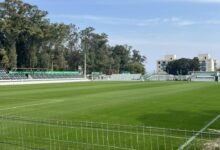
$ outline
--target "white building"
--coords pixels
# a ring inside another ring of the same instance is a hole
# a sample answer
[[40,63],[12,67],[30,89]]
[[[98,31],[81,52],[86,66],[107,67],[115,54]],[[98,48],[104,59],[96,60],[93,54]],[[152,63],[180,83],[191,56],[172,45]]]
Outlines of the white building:
[[163,58],[165,59],[158,60],[157,63],[157,73],[161,74],[162,73],[166,73],[166,68],[169,62],[177,59],[176,55],[167,55]]
[[210,54],[199,54],[198,59],[199,57],[200,67],[200,71],[207,72],[217,71],[218,67],[218,63],[217,60],[213,59]]
[[214,60],[215,71],[218,71],[219,69],[219,64],[217,60]]

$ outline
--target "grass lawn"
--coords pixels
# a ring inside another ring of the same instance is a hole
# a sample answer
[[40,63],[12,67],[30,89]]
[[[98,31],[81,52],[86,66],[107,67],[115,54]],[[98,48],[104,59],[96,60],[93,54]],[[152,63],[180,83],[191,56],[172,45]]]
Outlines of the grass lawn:
[[[20,150],[28,149],[51,150],[69,150],[73,149],[98,150],[127,150],[158,149],[162,150],[171,149],[176,149],[194,135],[194,130],[198,131],[220,114],[220,84],[216,83],[199,83],[177,82],[88,82],[86,83],[79,83],[57,84],[4,86],[0,86],[0,149],[5,150],[11,149]],[[201,134],[187,149],[202,149],[205,140],[216,140],[220,135]],[[185,130],[191,130],[189,133],[175,130],[152,128],[148,128],[148,126],[163,128],[169,128]],[[214,129],[220,129],[220,120],[218,120],[209,128]],[[130,125],[128,126],[119,126],[114,124]]]
[[[220,113],[220,84],[214,83],[198,83],[176,82],[90,82],[86,83],[51,84],[43,85],[31,85],[9,86],[0,86],[0,113],[45,119],[56,119],[80,121],[88,121],[105,122],[125,124],[140,125],[152,126],[169,128],[188,129],[200,129]],[[217,123],[216,128],[220,125]]]

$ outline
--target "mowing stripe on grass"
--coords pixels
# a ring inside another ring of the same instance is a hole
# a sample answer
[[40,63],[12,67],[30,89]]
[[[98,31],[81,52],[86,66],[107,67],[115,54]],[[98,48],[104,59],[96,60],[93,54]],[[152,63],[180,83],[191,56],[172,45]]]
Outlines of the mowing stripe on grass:
[[193,136],[191,138],[178,148],[178,150],[183,150],[195,139],[200,135],[200,133],[204,132],[205,130],[219,119],[220,119],[220,114],[213,119],[205,126]]
[[58,100],[54,101],[45,103],[38,103],[27,105],[16,106],[7,108],[4,108],[0,109],[0,111],[8,110],[20,108],[29,107],[35,106],[44,105],[50,104],[63,102],[63,100]]

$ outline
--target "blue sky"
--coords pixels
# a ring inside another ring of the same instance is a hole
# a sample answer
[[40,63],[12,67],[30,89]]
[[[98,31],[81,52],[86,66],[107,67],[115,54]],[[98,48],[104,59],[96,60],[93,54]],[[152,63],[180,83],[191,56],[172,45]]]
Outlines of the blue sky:
[[216,59],[220,60],[220,0],[62,0],[26,0],[24,1],[39,6],[40,9],[47,10],[49,13],[49,19],[54,22],[74,23],[82,29],[89,26],[94,27],[98,33],[104,32],[109,35],[109,42],[111,45],[116,44],[128,44],[141,51],[141,53],[148,58],[147,67],[148,71],[152,71],[155,70],[156,62],[157,59],[161,59],[165,54],[177,54],[178,58],[185,57],[192,57],[196,56],[200,53],[211,53]]

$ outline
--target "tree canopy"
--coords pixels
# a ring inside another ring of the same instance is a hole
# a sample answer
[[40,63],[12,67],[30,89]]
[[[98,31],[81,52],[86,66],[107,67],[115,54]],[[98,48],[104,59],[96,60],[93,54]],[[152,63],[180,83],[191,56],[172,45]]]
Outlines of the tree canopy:
[[123,45],[110,46],[108,43],[108,35],[104,33],[96,33],[94,28],[90,27],[81,30],[74,24],[67,25],[63,23],[51,23],[47,18],[48,12],[41,10],[36,6],[26,3],[21,0],[6,0],[0,3],[0,62],[6,69],[21,68],[46,68],[50,70],[78,70],[78,66],[83,66],[84,57],[83,56],[85,52],[88,58],[87,65],[88,73],[95,72],[102,72],[107,74],[118,73],[125,71],[128,71],[132,73],[145,73],[144,64],[146,58],[140,54],[139,50],[134,50],[131,46]]
[[184,58],[176,60],[169,62],[166,68],[166,72],[170,74],[177,75],[189,75],[187,74],[191,71],[199,71],[199,60],[196,56],[194,59],[190,59]]

